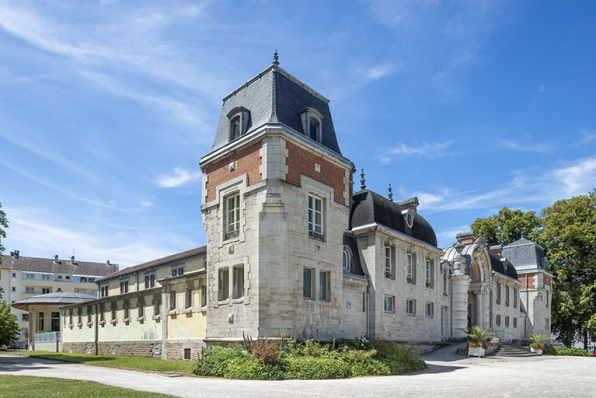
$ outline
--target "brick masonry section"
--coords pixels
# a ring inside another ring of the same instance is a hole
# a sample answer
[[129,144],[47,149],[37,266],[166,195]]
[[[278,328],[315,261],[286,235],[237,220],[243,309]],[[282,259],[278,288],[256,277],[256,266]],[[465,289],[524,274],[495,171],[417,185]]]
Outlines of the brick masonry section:
[[[343,195],[345,187],[344,183],[345,169],[342,168],[288,141],[285,146],[288,150],[288,157],[286,161],[288,168],[288,173],[285,180],[292,185],[300,186],[300,176],[304,175],[326,185],[331,186],[334,190],[334,201],[341,204],[345,204]],[[320,164],[320,171],[315,171],[315,163]],[[351,185],[350,183],[349,202],[350,204],[352,199]]]
[[[206,170],[206,174],[208,178],[206,183],[207,195],[205,204],[216,199],[216,188],[221,184],[237,177],[248,173],[248,185],[254,185],[262,180],[259,170],[261,164],[261,160],[259,151],[262,146],[261,140],[247,148],[210,166]],[[230,164],[236,161],[235,169],[230,172]]]
[[[115,355],[122,356],[145,357],[154,357],[154,347],[157,346],[161,348],[161,341],[126,341],[124,342],[100,342],[98,353],[100,355],[112,355],[112,347],[115,347]],[[77,343],[66,343],[62,345],[62,353],[69,353],[72,347],[72,353],[80,354],[84,354],[88,353],[88,348],[91,348],[91,353],[95,355],[95,344],[92,342],[81,342]]]

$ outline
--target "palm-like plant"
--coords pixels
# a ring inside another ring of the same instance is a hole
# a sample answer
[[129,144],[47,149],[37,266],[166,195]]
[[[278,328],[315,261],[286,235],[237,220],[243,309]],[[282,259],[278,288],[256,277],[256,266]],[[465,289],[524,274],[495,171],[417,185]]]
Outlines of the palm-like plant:
[[529,340],[533,342],[529,346],[535,350],[539,350],[537,349],[543,350],[545,345],[541,344],[541,343],[550,339],[550,337],[546,335],[540,334],[536,335],[534,334],[530,334],[529,336]]
[[477,325],[475,325],[468,328],[467,333],[468,337],[470,338],[471,342],[476,342],[476,343],[493,338],[495,334],[491,332],[487,329],[485,329]]

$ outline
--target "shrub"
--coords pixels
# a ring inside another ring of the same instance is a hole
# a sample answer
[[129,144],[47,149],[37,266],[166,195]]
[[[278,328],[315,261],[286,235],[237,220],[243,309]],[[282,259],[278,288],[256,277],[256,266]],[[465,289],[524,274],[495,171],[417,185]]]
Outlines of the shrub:
[[293,356],[291,355],[283,360],[286,370],[286,379],[334,379],[351,377],[351,373],[349,364],[339,359],[323,357],[303,356]]
[[382,361],[375,359],[376,350],[367,351],[359,350],[353,350],[345,349],[341,354],[341,359],[350,366],[352,375],[353,377],[368,376],[381,376],[390,375],[390,372],[388,368]]
[[589,356],[588,352],[580,348],[561,347],[550,345],[546,345],[543,352],[544,355],[563,356]]
[[196,374],[204,376],[212,376],[225,377],[225,373],[229,362],[233,359],[238,358],[244,358],[249,357],[247,353],[243,352],[241,346],[224,347],[218,346],[214,346],[206,349],[202,358],[198,362],[195,372]]
[[252,357],[262,364],[276,364],[279,359],[279,348],[277,343],[268,341],[258,341],[251,343],[252,351]]
[[225,372],[225,377],[229,379],[256,380],[283,380],[285,376],[283,368],[275,364],[266,363],[264,364],[251,357],[241,358],[237,357],[231,359],[228,363]]

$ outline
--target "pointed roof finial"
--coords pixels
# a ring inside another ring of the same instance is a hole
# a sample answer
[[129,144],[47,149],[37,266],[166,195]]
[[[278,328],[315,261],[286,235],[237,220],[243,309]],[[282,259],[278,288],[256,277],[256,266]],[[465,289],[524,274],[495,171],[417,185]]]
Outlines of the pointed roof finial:
[[277,48],[274,53],[273,59],[273,63],[274,65],[278,65],[280,64],[279,62],[279,58],[277,50]]
[[392,201],[393,201],[393,195],[392,190],[391,183],[389,183],[388,194],[388,199]]
[[362,190],[366,189],[365,180],[365,175],[363,169],[361,169],[362,173],[361,171],[361,190]]

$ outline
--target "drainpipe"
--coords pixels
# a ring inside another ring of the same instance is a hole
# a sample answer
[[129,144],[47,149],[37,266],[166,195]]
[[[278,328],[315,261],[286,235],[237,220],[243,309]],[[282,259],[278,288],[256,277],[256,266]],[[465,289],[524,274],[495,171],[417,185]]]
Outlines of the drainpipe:
[[97,301],[94,305],[95,312],[94,325],[95,331],[94,329],[95,341],[95,354],[97,357],[98,353],[98,307]]
[[367,279],[366,300],[366,327],[367,339],[371,340],[370,339],[370,278],[367,274]]

